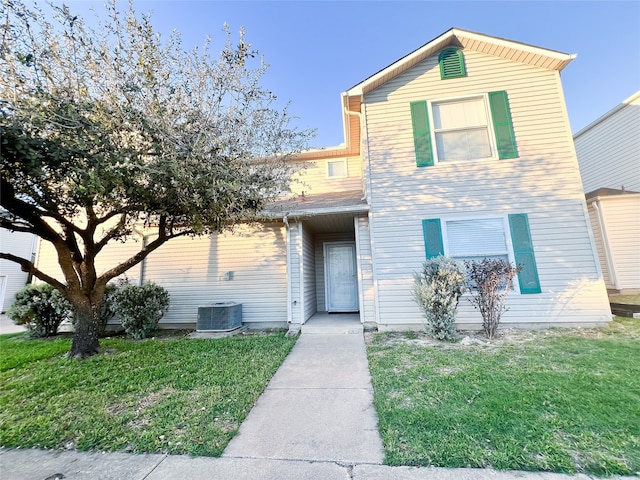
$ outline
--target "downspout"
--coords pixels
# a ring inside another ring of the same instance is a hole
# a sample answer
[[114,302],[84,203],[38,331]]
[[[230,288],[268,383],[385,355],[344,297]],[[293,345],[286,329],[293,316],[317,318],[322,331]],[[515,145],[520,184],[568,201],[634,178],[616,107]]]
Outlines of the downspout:
[[599,206],[599,200],[595,199],[592,203],[596,212],[600,229],[600,233],[602,237],[603,246],[605,253],[605,258],[611,281],[615,289],[619,291],[620,289],[617,281],[617,277],[615,273],[615,269],[609,243],[605,224],[602,212]]
[[[364,165],[363,152],[362,143],[364,136],[364,125],[362,112],[351,111],[348,109],[349,101],[349,96],[345,93],[343,97],[345,99],[345,103],[343,106],[343,113],[348,116],[351,115],[357,116],[359,118],[360,130],[360,141],[361,145],[359,149],[361,159],[363,160],[362,165]],[[366,186],[365,175],[363,175],[363,181],[362,179],[363,189],[363,197],[359,200],[366,200],[367,196],[366,191]]]
[[287,215],[283,215],[283,222],[286,228],[285,245],[286,243],[286,261],[287,283],[287,323],[291,325],[292,319],[292,311],[291,307],[292,297],[291,274],[290,262],[291,258],[290,233],[290,226],[288,220]]
[[[40,237],[33,235],[31,245],[31,252],[29,260],[31,261],[34,266],[38,266],[39,255]],[[33,276],[30,272],[27,277],[27,281],[26,284],[28,285],[33,283]]]
[[[140,286],[144,285],[144,277],[146,268],[147,256],[139,263],[139,279],[138,283]],[[140,230],[134,226],[133,231],[142,237],[142,247],[143,249],[147,246],[148,242],[147,236]]]
[[[349,96],[345,93],[346,104],[343,108],[346,114],[359,116],[361,133],[360,138],[361,145],[360,150],[360,154],[362,161],[362,165],[365,166],[363,174],[363,191],[364,195],[360,200],[365,200],[372,195],[371,162],[369,153],[368,136],[364,119],[366,118],[366,105],[363,101],[361,104],[364,111],[358,112],[352,112],[347,109]],[[379,326],[380,320],[379,289],[375,250],[374,219],[374,214],[371,208],[368,212],[368,223],[373,275],[374,311],[375,318],[374,320]],[[371,197],[367,203],[371,206]]]

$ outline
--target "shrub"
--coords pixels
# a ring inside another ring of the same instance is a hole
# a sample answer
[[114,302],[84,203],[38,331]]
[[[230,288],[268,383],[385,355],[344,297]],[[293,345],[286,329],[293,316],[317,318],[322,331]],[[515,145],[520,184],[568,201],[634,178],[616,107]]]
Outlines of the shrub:
[[32,337],[46,337],[55,335],[60,324],[66,319],[73,319],[74,309],[64,296],[53,286],[46,284],[38,285],[29,285],[17,292],[15,300],[7,312],[7,316],[19,325],[25,325],[29,330]]
[[113,308],[116,314],[120,316],[122,325],[126,333],[136,339],[146,338],[149,334],[157,328],[158,323],[168,308],[169,304],[169,294],[164,288],[154,283],[148,283],[142,286],[134,285],[125,285],[117,289],[113,298]]
[[506,296],[513,287],[513,279],[522,268],[522,266],[516,266],[503,259],[484,259],[480,261],[465,261],[470,289],[472,294],[470,301],[480,312],[483,320],[483,329],[488,339],[493,339],[498,329],[502,314],[509,309],[505,305]]
[[116,314],[114,301],[118,290],[118,287],[114,284],[106,284],[105,290],[104,297],[100,312],[100,318],[99,331],[100,335],[104,335],[106,328],[107,324]]
[[414,298],[422,310],[426,320],[424,326],[427,333],[436,339],[443,340],[453,340],[455,332],[455,320],[459,298],[464,291],[465,283],[465,276],[463,264],[448,257],[438,256],[425,262],[421,273],[415,275],[415,282],[413,292]]

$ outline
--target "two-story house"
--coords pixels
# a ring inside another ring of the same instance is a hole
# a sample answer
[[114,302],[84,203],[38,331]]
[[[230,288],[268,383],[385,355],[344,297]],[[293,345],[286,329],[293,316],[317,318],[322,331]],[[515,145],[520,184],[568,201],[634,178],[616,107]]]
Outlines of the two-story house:
[[[442,254],[459,259],[505,258],[524,267],[508,300],[509,311],[503,316],[503,324],[531,327],[548,326],[588,326],[605,324],[611,316],[589,222],[559,74],[575,56],[567,54],[453,28],[341,94],[345,139],[343,146],[301,153],[295,160],[305,165],[296,197],[272,205],[263,224],[241,226],[231,233],[200,239],[178,238],[156,251],[128,275],[138,281],[154,280],[171,291],[171,306],[162,324],[166,327],[194,327],[198,306],[223,300],[243,303],[243,322],[250,327],[300,327],[321,312],[357,314],[360,322],[384,330],[421,328],[422,314],[411,295],[414,278],[424,259]],[[458,316],[460,328],[480,328],[482,318],[463,297]],[[132,253],[138,244],[111,245],[104,256],[105,265]],[[55,269],[55,260],[42,245],[39,258],[40,267]]]

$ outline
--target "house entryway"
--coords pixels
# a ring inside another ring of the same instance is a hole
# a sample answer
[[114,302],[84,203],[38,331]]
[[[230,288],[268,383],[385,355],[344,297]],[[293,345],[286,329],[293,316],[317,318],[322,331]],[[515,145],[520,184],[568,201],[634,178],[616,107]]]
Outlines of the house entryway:
[[324,246],[325,274],[326,308],[328,312],[358,312],[358,292],[356,258],[356,247],[355,242],[326,242]]
[[[287,226],[287,262],[289,307],[287,312],[289,329],[292,333],[315,331],[320,327],[342,333],[353,333],[352,320],[358,332],[363,332],[362,323],[375,323],[373,271],[367,216],[348,214],[318,215],[295,221],[289,218]],[[332,325],[351,320],[335,330]],[[302,325],[309,324],[307,329],[301,329]]]
[[361,323],[359,313],[336,313],[332,314],[327,312],[316,312],[306,323],[301,326],[301,334],[363,334],[363,324]]

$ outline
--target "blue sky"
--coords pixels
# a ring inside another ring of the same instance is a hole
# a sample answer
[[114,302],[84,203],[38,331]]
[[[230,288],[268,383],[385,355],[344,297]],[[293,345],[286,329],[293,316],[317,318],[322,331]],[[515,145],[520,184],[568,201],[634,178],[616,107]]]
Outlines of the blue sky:
[[[290,112],[299,118],[297,126],[318,129],[312,147],[326,147],[340,144],[343,140],[340,100],[340,93],[453,27],[460,28],[563,52],[579,55],[561,74],[572,130],[576,132],[640,89],[640,1],[374,1],[149,1],[133,0],[137,12],[152,12],[153,24],[160,33],[167,34],[176,29],[182,33],[184,47],[200,46],[208,34],[213,38],[212,51],[224,41],[222,26],[226,22],[235,34],[244,25],[247,39],[271,66],[262,83],[276,94],[281,102],[290,101]],[[92,15],[89,10],[93,5],[102,16],[101,2],[71,1],[68,5],[84,17]]]

